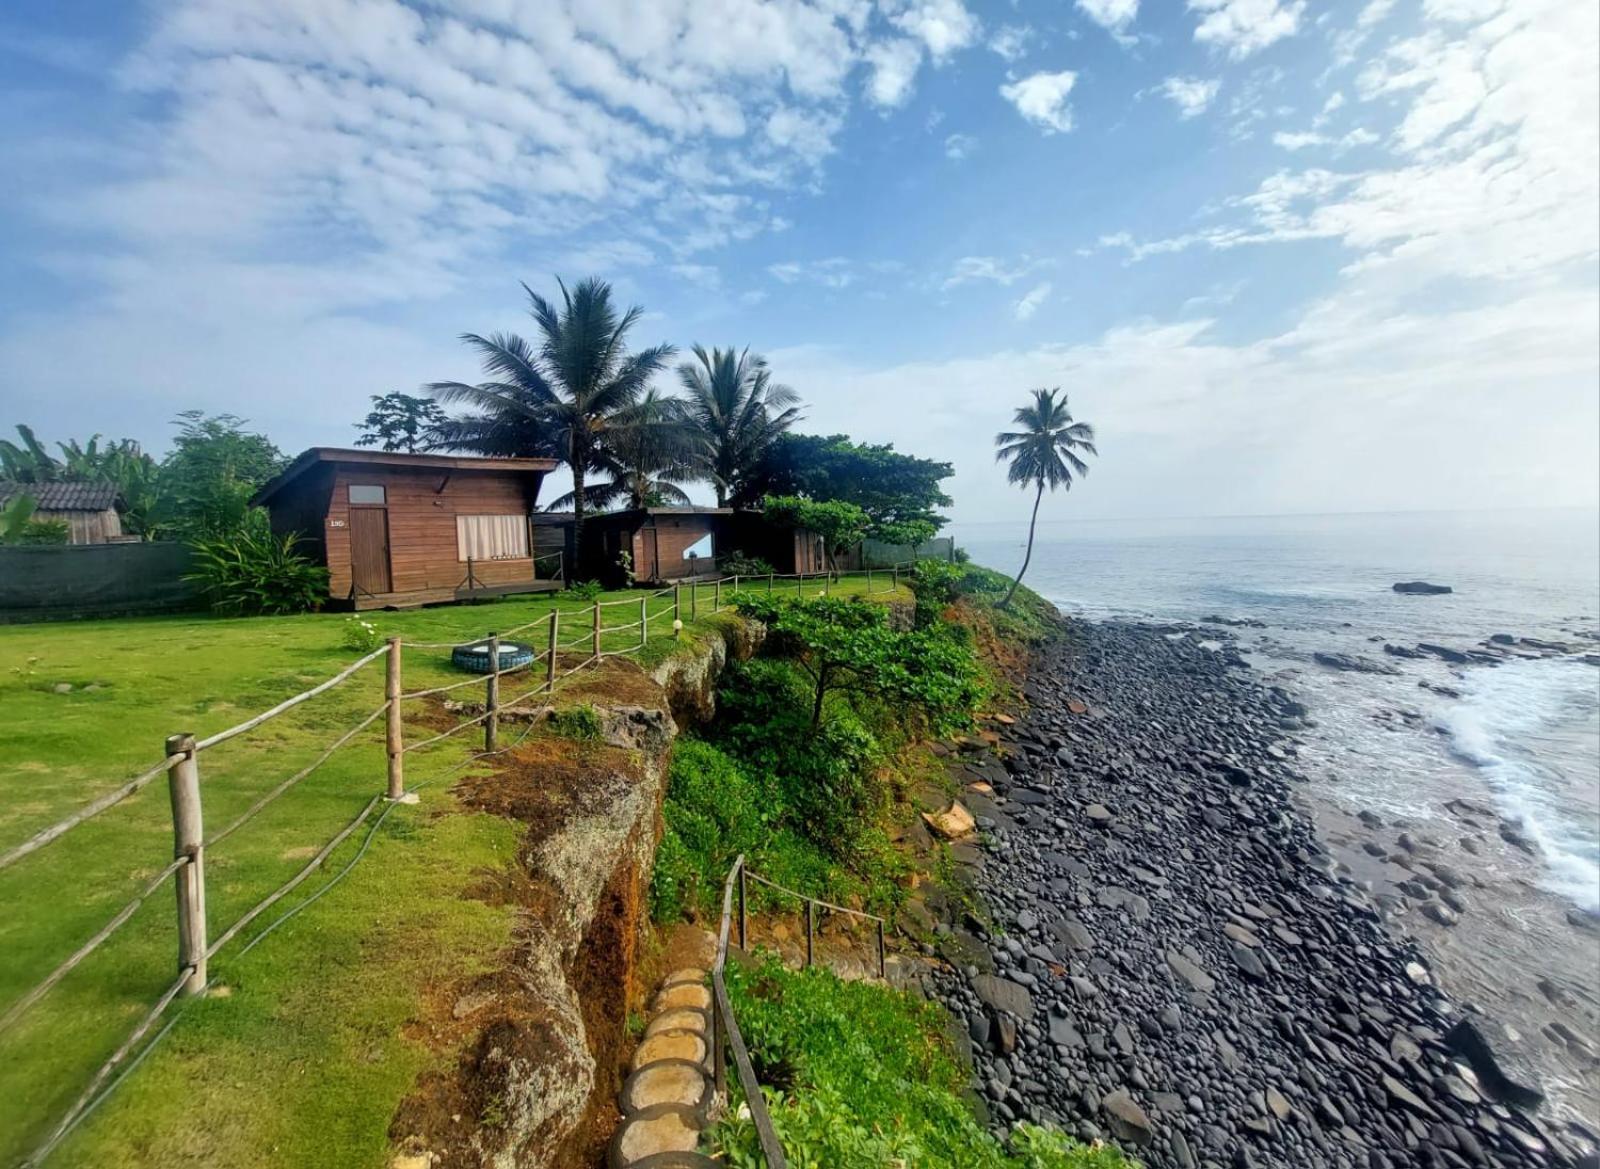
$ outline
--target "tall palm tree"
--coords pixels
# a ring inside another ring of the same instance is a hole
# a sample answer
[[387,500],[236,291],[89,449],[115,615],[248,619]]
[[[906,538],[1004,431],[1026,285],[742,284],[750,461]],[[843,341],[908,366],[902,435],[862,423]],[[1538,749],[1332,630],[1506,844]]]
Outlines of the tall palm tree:
[[708,353],[701,345],[693,346],[694,361],[679,364],[679,379],[687,393],[687,412],[706,440],[703,473],[713,484],[719,508],[734,502],[747,502],[743,490],[769,444],[799,419],[799,397],[791,388],[771,382],[771,372],[764,358],[744,350],[714,348]]
[[995,439],[997,462],[1009,462],[1007,481],[1022,486],[1035,486],[1035,492],[1025,557],[1021,569],[1001,604],[1008,607],[1031,561],[1038,511],[1044,490],[1070,489],[1074,473],[1083,477],[1090,469],[1075,452],[1080,450],[1096,456],[1093,427],[1089,423],[1075,422],[1068,408],[1067,395],[1058,388],[1032,390],[1033,402],[1014,411],[1014,423],[1021,429],[999,433]]
[[[635,404],[614,414],[605,430],[596,461],[610,477],[609,481],[588,486],[586,504],[602,509],[623,501],[628,508],[639,509],[655,505],[689,505],[692,501],[679,484],[699,477],[704,448],[702,436],[686,415],[682,400],[665,396],[652,387]],[[548,510],[563,510],[574,505],[575,491],[552,501]]]
[[461,339],[478,353],[489,380],[475,385],[456,382],[431,383],[427,388],[445,401],[466,404],[478,411],[443,427],[438,445],[485,454],[548,455],[560,459],[573,473],[574,546],[582,547],[589,473],[606,469],[603,446],[608,427],[638,403],[650,378],[663,368],[676,349],[666,344],[629,354],[625,344],[627,332],[638,322],[643,310],[635,305],[619,316],[612,303],[610,284],[589,277],[570,290],[557,278],[563,300],[558,306],[523,285],[542,339],[537,347],[515,334],[464,334]]

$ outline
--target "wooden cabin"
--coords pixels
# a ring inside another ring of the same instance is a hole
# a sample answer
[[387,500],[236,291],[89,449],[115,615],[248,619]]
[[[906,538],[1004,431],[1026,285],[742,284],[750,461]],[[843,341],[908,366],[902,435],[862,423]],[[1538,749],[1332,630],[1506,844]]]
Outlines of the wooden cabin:
[[765,560],[780,574],[817,573],[828,571],[830,567],[823,537],[810,529],[769,523],[759,511],[738,512],[728,531],[729,550]]
[[31,518],[40,521],[62,521],[68,526],[68,543],[74,545],[104,544],[124,540],[118,507],[119,499],[118,489],[114,484],[82,481],[62,481],[35,483],[0,481],[0,507],[8,504],[16,497],[26,495],[34,500],[35,508]]
[[538,458],[489,458],[318,447],[307,450],[256,493],[252,502],[269,509],[274,533],[299,535],[303,552],[327,565],[331,600],[359,609],[400,607],[561,588],[563,583],[561,557],[535,558],[532,516],[544,476],[556,466],[553,460]]
[[612,586],[623,583],[626,573],[622,566],[624,551],[630,556],[633,576],[637,582],[668,582],[717,574],[716,558],[724,552],[727,526],[734,509],[709,507],[659,507],[586,515],[582,562],[586,573]]

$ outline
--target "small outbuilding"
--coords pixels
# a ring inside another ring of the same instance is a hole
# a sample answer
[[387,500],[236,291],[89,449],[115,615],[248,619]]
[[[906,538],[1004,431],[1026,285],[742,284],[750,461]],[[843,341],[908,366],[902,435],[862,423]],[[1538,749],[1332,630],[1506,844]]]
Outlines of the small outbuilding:
[[554,590],[563,586],[563,557],[536,555],[533,516],[544,476],[556,467],[554,460],[539,458],[491,458],[320,447],[307,450],[257,492],[252,502],[269,510],[274,533],[299,535],[302,551],[327,565],[331,598],[357,609],[403,607],[497,595]]
[[32,517],[38,521],[65,521],[69,530],[68,543],[74,545],[103,544],[122,540],[118,489],[114,484],[82,481],[62,481],[39,483],[0,481],[0,507],[7,505],[16,497],[25,495],[33,499],[36,507]]
[[585,518],[583,561],[586,572],[613,586],[623,582],[629,564],[636,582],[669,582],[717,574],[717,558],[724,550],[729,521],[735,512],[730,508],[702,507],[651,507],[590,515]]

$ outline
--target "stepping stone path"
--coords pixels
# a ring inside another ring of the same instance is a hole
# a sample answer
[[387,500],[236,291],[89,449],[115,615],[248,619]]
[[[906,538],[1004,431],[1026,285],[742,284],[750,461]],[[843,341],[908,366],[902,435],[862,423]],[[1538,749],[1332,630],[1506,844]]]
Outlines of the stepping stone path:
[[711,1075],[710,1026],[712,1000],[705,970],[686,967],[669,974],[652,1002],[649,1021],[631,1062],[631,1072],[621,1090],[619,1102],[624,1118],[612,1141],[608,1159],[609,1169],[716,1169],[717,1163],[697,1151],[701,1131],[710,1124],[715,1090]]

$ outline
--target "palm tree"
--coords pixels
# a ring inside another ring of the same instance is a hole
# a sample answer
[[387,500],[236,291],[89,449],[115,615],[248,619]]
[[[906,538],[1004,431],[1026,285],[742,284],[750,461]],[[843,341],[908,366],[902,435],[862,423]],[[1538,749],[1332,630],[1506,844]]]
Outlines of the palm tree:
[[[664,396],[652,387],[635,405],[614,413],[607,426],[595,461],[610,475],[610,481],[586,487],[586,504],[599,508],[609,507],[622,500],[632,510],[661,505],[689,505],[692,501],[679,484],[697,478],[705,449],[702,436],[687,416],[682,400]],[[553,511],[573,507],[575,491],[553,501],[548,508]]]
[[719,508],[734,502],[750,502],[744,498],[746,485],[769,444],[799,419],[799,396],[789,387],[771,382],[771,372],[765,359],[744,350],[714,348],[709,353],[699,344],[691,349],[696,361],[678,365],[679,380],[688,394],[687,412],[706,440],[702,474],[713,484]]
[[1070,489],[1074,474],[1087,475],[1089,468],[1075,452],[1079,450],[1096,456],[1093,427],[1089,423],[1075,422],[1068,408],[1067,395],[1057,389],[1034,389],[1032,403],[1016,410],[1013,419],[1019,430],[999,433],[995,439],[997,462],[1009,462],[1008,481],[1021,486],[1034,485],[1036,490],[1024,563],[1001,605],[1008,606],[1030,562],[1040,501],[1045,487]]
[[586,510],[588,473],[605,470],[604,442],[609,426],[638,403],[649,379],[663,368],[675,349],[664,344],[628,354],[625,337],[644,311],[636,305],[619,316],[612,304],[610,284],[589,277],[570,290],[558,279],[563,302],[558,306],[523,285],[542,340],[537,348],[516,334],[464,334],[461,340],[477,351],[489,380],[475,385],[456,382],[431,383],[427,388],[445,401],[467,404],[478,411],[444,426],[437,445],[487,454],[548,455],[562,461],[573,474],[573,543],[581,549]]

